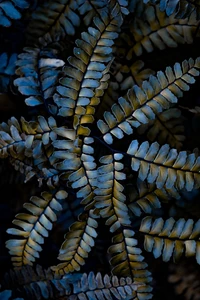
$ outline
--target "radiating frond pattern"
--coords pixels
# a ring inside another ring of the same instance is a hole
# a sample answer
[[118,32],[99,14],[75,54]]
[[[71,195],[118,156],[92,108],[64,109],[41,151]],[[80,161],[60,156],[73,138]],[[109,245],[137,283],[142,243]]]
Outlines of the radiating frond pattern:
[[[192,266],[200,264],[200,206],[199,202],[200,188],[200,147],[199,134],[200,126],[199,91],[200,59],[199,55],[200,23],[199,0],[30,0],[0,0],[0,160],[0,184],[1,188],[0,207],[0,278],[9,267],[9,253],[13,267],[0,284],[0,298],[40,300],[45,299],[93,300],[114,299],[136,300],[161,299],[166,290],[166,298],[174,299],[174,292],[166,281],[169,270],[167,262],[181,263],[180,258],[188,261]],[[198,289],[194,290],[194,284],[189,290],[188,283],[177,275],[180,281],[177,285],[183,298],[198,299]],[[40,265],[34,268],[37,260]]]
[[13,267],[20,267],[27,264],[32,265],[35,259],[39,257],[39,252],[43,249],[40,245],[44,243],[44,238],[49,236],[48,231],[52,229],[52,223],[56,221],[57,217],[55,211],[59,211],[62,210],[62,206],[59,200],[63,200],[67,198],[67,194],[64,190],[60,190],[54,195],[45,191],[41,194],[41,198],[34,196],[30,198],[30,203],[26,203],[22,206],[30,213],[20,213],[16,215],[16,219],[13,220],[13,224],[19,227],[21,229],[13,228],[7,229],[7,233],[23,238],[20,239],[11,239],[6,242],[6,246],[9,250],[9,252],[12,256]]
[[198,264],[200,262],[200,244],[199,240],[200,232],[199,226],[200,222],[199,219],[196,223],[191,219],[186,220],[182,218],[176,221],[172,218],[170,218],[165,221],[161,218],[159,218],[154,221],[153,222],[152,217],[147,217],[142,220],[140,231],[145,233],[144,247],[147,252],[152,252],[155,258],[162,256],[163,261],[168,262],[172,255],[175,262],[179,260],[183,254],[187,257],[195,256]]

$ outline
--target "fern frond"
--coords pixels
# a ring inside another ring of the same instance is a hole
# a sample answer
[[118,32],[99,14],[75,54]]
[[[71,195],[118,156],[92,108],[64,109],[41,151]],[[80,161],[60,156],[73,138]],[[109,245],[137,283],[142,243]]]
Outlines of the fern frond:
[[33,165],[33,160],[29,158],[24,158],[23,161],[20,160],[16,158],[10,157],[10,159],[9,160],[12,165],[16,171],[21,171],[19,172],[25,176],[24,183],[28,182],[32,177],[38,175],[38,170],[35,169]]
[[44,243],[44,237],[48,237],[49,233],[47,232],[52,229],[53,225],[52,223],[56,221],[57,217],[55,211],[59,211],[63,209],[59,201],[67,198],[67,194],[64,190],[60,190],[54,195],[45,191],[41,194],[41,198],[34,196],[30,198],[31,203],[26,203],[22,206],[31,213],[20,213],[16,215],[16,219],[14,219],[12,223],[21,229],[9,228],[7,231],[9,234],[18,236],[19,237],[23,237],[23,239],[11,239],[6,242],[6,246],[9,250],[9,252],[13,257],[11,258],[14,267],[20,267],[27,264],[32,265],[35,259],[39,257],[39,252],[43,249],[40,245]]
[[88,254],[91,250],[95,243],[94,240],[97,236],[97,230],[98,224],[96,220],[97,216],[96,216],[91,209],[88,213],[82,214],[79,216],[79,220],[70,226],[69,231],[65,236],[65,240],[61,246],[59,254],[58,259],[65,262],[50,268],[60,275],[65,275],[63,274],[81,270],[81,266],[85,264],[85,260],[88,256]]
[[95,200],[96,201],[95,206],[100,209],[100,216],[107,219],[105,224],[110,226],[110,231],[114,232],[122,226],[130,225],[130,220],[128,214],[128,209],[125,203],[126,198],[123,193],[124,187],[119,181],[126,179],[124,172],[122,171],[124,167],[123,163],[119,162],[124,156],[118,153],[113,154],[115,155],[109,155],[101,157],[100,161],[103,165],[98,168],[98,182],[97,189],[94,190],[96,195]]
[[78,0],[78,10],[81,15],[84,16],[83,19],[84,24],[88,27],[92,21],[96,14],[98,16],[105,12],[105,9],[107,12],[108,6],[108,1],[106,0]]
[[162,112],[164,110],[169,109],[171,103],[177,103],[179,97],[182,97],[184,91],[189,90],[189,84],[193,84],[195,81],[194,77],[199,75],[200,61],[200,57],[195,60],[189,58],[189,61],[184,60],[182,64],[176,63],[173,69],[171,67],[167,67],[165,73],[161,71],[157,72],[157,77],[151,75],[149,81],[144,81],[141,88],[136,85],[128,91],[126,98],[121,97],[117,100],[119,104],[115,104],[111,107],[112,112],[104,112],[104,120],[98,120],[97,125],[101,132],[106,143],[112,144],[113,140],[113,135],[120,139],[124,137],[124,133],[129,135],[133,133],[133,127],[137,128],[142,124],[147,124],[151,120],[155,119],[155,115]]
[[139,282],[143,284],[141,287],[139,285],[137,292],[137,299],[152,299],[152,294],[150,293],[152,289],[148,284],[152,278],[150,277],[151,273],[146,269],[148,265],[144,262],[144,258],[141,254],[141,249],[137,247],[137,241],[134,237],[133,239],[134,233],[131,229],[123,229],[122,232],[114,236],[112,240],[113,245],[109,247],[108,251],[111,256],[110,264],[113,266],[112,271],[112,275],[120,275],[134,279],[135,282]]
[[94,139],[90,137],[85,137],[83,141],[79,140],[79,148],[78,148],[80,159],[79,157],[80,164],[80,168],[78,169],[77,167],[76,171],[69,175],[69,182],[71,183],[71,187],[74,189],[78,189],[76,196],[81,199],[81,204],[86,205],[84,210],[87,210],[94,206],[94,190],[97,185],[97,176],[98,176],[96,168],[96,163],[94,157],[94,150],[92,146]]
[[165,185],[162,189],[158,189],[155,184],[151,184],[144,181],[138,179],[137,182],[137,189],[131,186],[131,188],[128,192],[129,201],[131,202],[128,206],[131,211],[137,216],[142,216],[140,215],[144,212],[146,214],[151,214],[153,209],[157,209],[161,208],[161,202],[168,202],[170,198],[180,199],[181,196],[175,188],[167,189],[166,190]]
[[200,5],[199,0],[191,0],[193,1],[185,0],[180,0],[176,1],[170,0],[162,0],[164,1],[156,0],[143,0],[144,3],[146,3],[150,2],[158,5],[160,10],[163,11],[165,11],[167,16],[169,16],[174,13],[176,18],[180,18],[180,19],[188,17],[195,11],[196,13],[196,17],[199,21],[200,17]]
[[180,20],[176,18],[173,13],[170,17],[166,17],[165,13],[160,11],[158,7],[147,6],[144,12],[144,19],[138,18],[134,18],[134,21],[131,25],[130,29],[135,42],[132,47],[127,54],[127,58],[131,60],[133,53],[137,56],[142,55],[143,51],[152,52],[156,48],[163,50],[168,47],[172,48],[176,47],[180,44],[189,44],[193,43],[197,27],[199,23],[196,19],[196,15],[194,11],[190,17]]
[[34,106],[42,104],[45,104],[48,110],[48,105],[47,100],[52,96],[55,91],[55,87],[59,76],[61,72],[60,68],[65,64],[63,60],[57,59],[56,50],[43,51],[38,48],[24,48],[24,52],[18,55],[18,59],[16,63],[17,67],[16,74],[20,77],[14,80],[14,85],[18,87],[19,92],[26,97],[25,103],[30,106]]
[[27,122],[22,116],[20,124],[16,118],[12,117],[8,122],[8,125],[4,122],[0,124],[0,157],[4,158],[9,156],[18,161],[24,162],[28,159],[28,165],[38,168],[40,170],[45,167],[46,163],[49,163],[51,159],[52,149],[51,142],[56,140],[57,136],[56,132],[58,131],[57,125],[55,120],[53,117],[49,117],[47,122],[43,116],[38,116],[38,122],[34,121]]
[[161,218],[159,218],[153,221],[152,217],[147,217],[143,219],[139,231],[145,233],[145,237],[144,246],[145,250],[152,253],[156,259],[162,255],[162,259],[166,262],[170,260],[170,259],[173,254],[173,259],[176,263],[180,259],[183,254],[187,257],[195,256],[199,265],[200,263],[200,243],[199,239],[200,235],[200,219],[196,223],[191,219],[186,220],[182,218],[176,221],[172,218],[170,218],[165,221]]
[[139,171],[138,177],[142,180],[148,179],[146,180],[150,183],[155,183],[159,189],[165,185],[167,189],[171,189],[174,185],[178,189],[182,189],[185,187],[187,191],[191,191],[194,188],[198,188],[200,185],[200,157],[196,157],[194,153],[188,154],[185,150],[178,153],[176,149],[170,149],[169,145],[164,145],[160,147],[158,143],[156,142],[150,145],[148,142],[144,142],[139,146],[138,141],[133,140],[130,145],[127,152],[131,157],[131,166],[134,171]]
[[135,291],[140,288],[138,284],[132,281],[131,278],[120,278],[116,276],[111,276],[105,275],[104,277],[99,273],[95,276],[93,272],[88,273],[90,274],[83,274],[80,280],[77,284],[74,284],[74,290],[73,295],[68,300],[73,300],[75,296],[79,299],[83,298],[87,300],[91,299],[106,300],[106,299],[110,300],[115,298],[120,299],[133,299],[137,300]]
[[185,136],[183,134],[185,130],[183,123],[183,119],[181,115],[181,111],[179,109],[175,108],[171,108],[169,109],[156,115],[156,117],[153,121],[143,125],[138,128],[138,131],[140,134],[146,132],[146,135],[148,139],[152,142],[156,140],[158,141],[158,143],[162,145],[166,143],[175,148],[179,151],[181,149],[183,144],[181,143],[185,140]]
[[31,20],[28,26],[27,31],[27,39],[29,44],[34,44],[38,42],[42,45],[46,39],[52,42],[57,41],[66,35],[74,35],[76,29],[74,29],[80,25],[80,18],[77,13],[78,5],[78,1],[68,0],[57,0],[55,1],[51,0],[41,4],[31,16]]
[[[145,63],[143,61],[139,60],[137,60],[131,65],[130,70],[130,75],[120,83],[120,89],[123,90],[127,90],[131,88],[135,85],[142,86],[143,81],[147,80],[150,76],[150,75],[154,75],[155,72],[153,70],[144,68],[145,67]],[[122,73],[123,75],[123,72]]]
[[[110,14],[105,13],[100,17],[94,17],[94,24],[96,28],[90,27],[87,32],[83,32],[81,36],[82,39],[76,41],[78,48],[74,48],[74,53],[75,57],[69,57],[68,61],[71,67],[65,67],[64,71],[66,76],[60,79],[60,86],[57,87],[58,94],[54,94],[54,102],[59,106],[59,113],[57,114],[64,117],[69,116],[73,116],[73,127],[77,130],[78,134],[87,135],[89,134],[89,129],[82,126],[82,124],[91,123],[94,121],[93,115],[95,110],[93,106],[96,106],[99,102],[98,97],[95,97],[95,91],[100,85],[100,80],[108,71],[106,65],[111,61],[112,57],[111,57],[113,41],[118,35],[117,33],[120,25],[122,23],[122,19],[119,6],[115,6]],[[78,130],[79,124],[80,126],[80,130]]]
[[[99,272],[95,275],[93,272],[81,274],[82,273],[68,274],[61,278],[56,278],[49,269],[44,271],[38,264],[35,271],[29,266],[22,266],[21,271],[15,270],[7,274],[7,283],[3,282],[3,289],[11,289],[12,287],[13,294],[17,291],[25,298],[29,298],[30,300],[41,299],[62,299],[70,300],[75,299],[83,299],[87,300],[91,299],[106,300],[111,300],[114,298],[119,299],[133,299],[137,300],[135,291],[140,287],[137,282],[133,282],[131,278],[126,278],[114,276],[107,276],[109,275],[102,276]],[[4,294],[11,294],[11,291],[6,293]]]
[[21,17],[21,10],[25,9],[29,7],[29,2],[26,0],[20,0],[22,1],[14,0],[2,0],[0,4],[0,26],[6,27],[10,27],[12,25],[12,21],[15,20],[19,20]]
[[15,53],[9,56],[7,53],[2,53],[0,56],[0,92],[7,92],[10,81],[10,77],[15,74],[15,63],[17,59],[17,54]]

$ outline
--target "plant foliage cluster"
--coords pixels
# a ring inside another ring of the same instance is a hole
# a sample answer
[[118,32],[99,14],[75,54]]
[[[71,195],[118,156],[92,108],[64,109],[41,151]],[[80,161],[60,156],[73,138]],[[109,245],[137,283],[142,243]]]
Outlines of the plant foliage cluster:
[[[173,290],[184,299],[199,299],[200,284],[184,278],[189,264],[192,278],[198,277],[200,260],[200,207],[198,203],[200,183],[200,156],[199,152],[200,106],[199,89],[200,61],[199,48],[200,0],[42,0],[0,0],[0,156],[1,160],[0,175],[2,194],[6,200],[1,202],[1,216],[9,208],[10,215],[3,225],[0,233],[2,242],[6,238],[5,246],[0,246],[8,263],[6,251],[11,255],[10,271],[3,266],[0,299],[133,299],[138,300],[159,299],[159,286]],[[163,269],[163,282],[156,276],[159,268]],[[14,188],[16,195],[10,194],[9,187]]]

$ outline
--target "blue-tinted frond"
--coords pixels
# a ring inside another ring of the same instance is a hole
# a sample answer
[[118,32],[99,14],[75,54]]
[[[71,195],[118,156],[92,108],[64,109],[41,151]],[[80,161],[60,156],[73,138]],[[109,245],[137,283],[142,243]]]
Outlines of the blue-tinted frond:
[[25,9],[29,7],[29,5],[28,1],[24,0],[13,0],[11,1],[1,1],[0,4],[0,26],[7,27],[11,26],[12,22],[12,20],[17,20],[21,18],[21,11],[19,10]]
[[14,75],[15,73],[15,63],[17,58],[17,54],[15,53],[13,53],[10,57],[7,53],[4,53],[0,54],[0,92],[5,92],[7,91],[10,80],[10,76]]

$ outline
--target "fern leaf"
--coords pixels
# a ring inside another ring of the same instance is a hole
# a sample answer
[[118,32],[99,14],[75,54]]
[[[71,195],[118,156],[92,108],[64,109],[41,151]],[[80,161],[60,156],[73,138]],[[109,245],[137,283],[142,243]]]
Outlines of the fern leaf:
[[158,189],[155,184],[149,184],[146,182],[138,179],[137,182],[137,188],[133,189],[132,185],[131,184],[131,188],[128,192],[129,201],[131,202],[128,206],[131,211],[137,216],[142,216],[140,215],[144,212],[146,214],[151,214],[153,209],[157,209],[161,208],[161,202],[168,202],[170,198],[174,197],[172,198],[180,199],[181,196],[175,188],[167,189],[164,186],[162,189]]
[[200,231],[199,227],[200,221],[199,219],[194,225],[194,221],[191,219],[186,220],[182,218],[176,221],[172,218],[170,218],[165,221],[161,218],[159,218],[154,221],[153,222],[152,217],[147,217],[142,220],[140,231],[141,232],[145,233],[145,237],[144,246],[145,250],[149,252],[153,252],[154,257],[157,258],[162,255],[162,259],[166,262],[169,261],[172,255],[175,262],[179,260],[183,253],[188,257],[195,256],[198,263],[200,264],[200,243],[199,241]]
[[166,0],[162,1],[158,0],[143,0],[144,3],[148,3],[149,1],[154,4],[158,4],[161,11],[165,11],[167,16],[169,16],[174,13],[176,18],[185,18],[190,16],[193,11],[197,12],[196,13],[196,16],[199,21],[200,17],[200,8],[199,1],[197,0],[191,0],[193,1],[185,0],[180,0],[176,1],[172,0]]
[[41,45],[44,44],[44,40],[48,39],[51,43],[58,40],[66,35],[75,35],[75,28],[80,25],[80,18],[77,13],[78,3],[77,1],[68,0],[56,1],[52,0],[41,4],[31,16],[31,20],[28,26],[27,31],[27,36],[29,44],[34,44],[39,41]]
[[100,216],[107,219],[105,224],[110,226],[110,231],[114,232],[122,226],[130,225],[130,220],[128,216],[128,209],[125,203],[126,198],[123,193],[124,187],[118,182],[125,179],[125,175],[122,171],[124,167],[123,163],[119,162],[124,156],[118,153],[115,153],[114,156],[110,155],[101,157],[100,161],[103,165],[98,168],[98,188],[94,190],[96,195],[95,199],[96,203],[95,204],[96,208],[100,208]]
[[29,7],[29,4],[27,0],[17,1],[19,0],[12,0],[6,1],[8,0],[2,0],[0,4],[0,26],[6,27],[10,27],[12,25],[12,21],[15,20],[19,20],[21,17],[21,13],[20,11]]
[[96,15],[101,15],[108,7],[108,1],[104,0],[100,0],[96,1],[92,0],[78,0],[78,10],[81,15],[84,16],[83,19],[84,24],[88,27],[92,21],[92,20],[95,16]]
[[79,160],[80,162],[80,166],[79,170],[77,167],[76,171],[69,175],[69,182],[71,183],[71,187],[74,189],[78,189],[76,195],[78,199],[81,199],[81,204],[86,205],[84,210],[87,210],[94,206],[94,189],[97,185],[97,173],[95,160],[93,154],[94,156],[94,150],[92,146],[93,141],[94,142],[93,138],[89,137],[85,137],[82,143],[80,140],[80,148],[78,148],[80,152],[80,156]]
[[24,174],[25,177],[24,182],[25,183],[29,181],[33,176],[38,175],[38,171],[34,168],[32,159],[24,158],[23,161],[19,160],[20,159],[10,157],[9,161],[13,166],[16,171],[20,171],[20,173]]
[[[39,266],[37,264],[36,271],[29,266],[23,266],[20,271],[17,269],[7,274],[6,278],[6,282],[3,282],[2,288],[7,290],[5,294],[16,294],[16,290],[25,298],[29,298],[30,300],[39,299],[60,299],[60,298],[68,300],[77,299],[87,299],[110,300],[114,298],[119,299],[133,299],[137,300],[136,296],[136,292],[140,285],[137,282],[133,282],[131,278],[126,278],[114,276],[107,276],[109,275],[102,276],[99,272],[95,275],[93,272],[81,274],[81,273],[68,274],[60,278],[55,277],[50,270],[44,270]],[[12,288],[12,292],[8,290]]]
[[152,52],[156,48],[163,50],[168,47],[172,48],[176,47],[180,44],[189,44],[193,43],[197,27],[199,23],[196,19],[196,14],[192,13],[190,17],[182,20],[177,19],[173,13],[170,17],[166,17],[165,13],[160,11],[158,7],[147,6],[144,12],[144,16],[145,22],[140,18],[135,18],[133,24],[131,24],[131,32],[135,41],[132,48],[127,54],[127,58],[131,60],[133,53],[137,56],[142,55],[143,51]]
[[138,128],[138,132],[141,134],[142,133],[147,132],[146,135],[148,139],[152,142],[156,140],[157,140],[159,144],[163,145],[163,144],[167,143],[172,147],[176,148],[177,150],[181,149],[183,144],[181,143],[185,140],[185,136],[183,135],[184,131],[183,118],[181,115],[181,111],[179,109],[175,108],[171,108],[157,115],[156,114],[156,119],[151,122],[148,123],[143,125]]
[[17,86],[19,91],[22,95],[27,96],[25,102],[28,106],[34,106],[44,104],[48,110],[48,104],[47,100],[52,96],[55,90],[55,86],[57,82],[60,72],[59,68],[64,65],[64,61],[57,59],[56,52],[52,50],[48,51],[43,51],[37,48],[29,48],[24,48],[24,53],[19,54],[16,64],[18,67],[15,73],[19,76],[14,82],[15,86]]
[[87,32],[82,32],[82,39],[76,41],[78,48],[74,48],[74,53],[75,57],[69,57],[68,61],[71,66],[64,69],[66,76],[60,79],[60,86],[56,87],[59,94],[54,94],[54,102],[58,105],[59,109],[58,115],[65,117],[74,115],[73,127],[77,130],[80,125],[80,130],[78,130],[78,134],[88,135],[89,133],[88,129],[82,126],[82,124],[93,122],[94,107],[99,103],[98,97],[94,97],[96,88],[99,88],[101,79],[108,71],[105,64],[109,63],[112,58],[111,56],[113,41],[118,35],[117,32],[122,20],[120,12],[120,8],[116,5],[109,16],[106,12],[100,17],[94,17],[94,23],[96,28],[90,27]]
[[91,250],[94,245],[94,240],[97,236],[97,230],[98,224],[96,220],[97,216],[93,214],[92,210],[86,214],[79,215],[79,220],[70,226],[69,232],[65,236],[65,240],[61,246],[59,254],[58,259],[65,262],[51,268],[51,269],[60,275],[71,272],[78,271],[80,270],[81,266],[85,264],[85,260],[88,256],[88,254]]
[[194,153],[188,155],[186,151],[182,151],[178,153],[176,149],[170,149],[169,145],[164,145],[160,147],[158,143],[156,142],[150,145],[148,142],[143,142],[140,146],[137,140],[132,141],[127,152],[131,157],[132,161],[131,166],[134,171],[139,171],[139,178],[144,181],[146,178],[149,183],[155,183],[159,189],[165,185],[168,190],[174,186],[178,189],[182,189],[185,187],[187,191],[191,191],[194,188],[198,188],[200,185],[200,169],[199,164],[200,158],[196,157]]
[[15,63],[17,58],[17,54],[15,53],[9,56],[7,53],[2,53],[0,56],[0,92],[7,92],[10,81],[10,77],[15,74]]
[[152,289],[148,284],[151,280],[150,273],[147,269],[147,265],[144,261],[143,262],[144,258],[141,254],[141,249],[137,247],[137,241],[134,237],[133,239],[134,233],[131,229],[123,229],[122,232],[114,236],[112,240],[113,245],[109,247],[109,253],[111,256],[110,264],[113,266],[112,270],[112,274],[115,275],[121,274],[120,275],[134,279],[135,281],[144,284],[140,287],[139,285],[137,292],[137,299],[152,299],[152,294],[150,293]]
[[199,75],[200,61],[200,57],[195,60],[191,59],[183,61],[182,64],[176,63],[173,69],[171,67],[167,67],[165,73],[161,71],[157,72],[157,77],[151,75],[149,81],[144,81],[141,88],[136,85],[128,91],[126,99],[121,96],[118,100],[119,104],[115,104],[111,107],[112,112],[105,112],[104,117],[105,121],[99,119],[97,123],[99,130],[102,132],[105,143],[112,144],[113,140],[113,135],[120,139],[124,137],[124,133],[129,135],[133,133],[133,127],[137,128],[142,124],[147,124],[151,120],[155,119],[155,115],[162,112],[164,110],[169,109],[171,103],[176,103],[179,97],[182,97],[184,91],[189,90],[189,84],[193,84],[195,81],[194,77]]
[[45,192],[41,194],[42,198],[34,196],[30,199],[31,203],[26,203],[23,205],[25,209],[29,211],[32,214],[26,213],[20,213],[16,215],[16,219],[13,220],[13,224],[18,226],[21,229],[11,228],[6,231],[12,235],[16,235],[24,238],[18,239],[11,239],[6,242],[6,246],[9,250],[9,253],[13,256],[12,260],[14,267],[20,267],[27,264],[32,265],[35,259],[39,257],[39,252],[43,249],[40,245],[44,243],[44,237],[48,237],[48,231],[52,229],[52,223],[56,221],[57,217],[54,211],[60,211],[62,207],[59,200],[64,200],[67,196],[66,192],[60,189],[55,195]]
[[[58,130],[57,125],[55,120],[53,117],[49,117],[47,122],[43,116],[38,116],[38,122],[34,121],[27,122],[24,118],[21,118],[20,123],[13,116],[8,122],[8,124],[4,123],[4,122],[0,124],[0,158],[10,157],[14,160],[19,161],[26,163],[27,162],[29,166],[38,168],[41,172],[44,167],[45,169],[45,164],[51,162],[52,147],[51,143],[56,140]],[[68,131],[66,129],[66,136]]]
[[123,65],[119,63],[113,62],[112,65],[112,69],[114,69],[114,71],[110,71],[112,78],[108,83],[108,85],[107,90],[106,90],[96,111],[95,115],[97,118],[102,116],[104,112],[105,111],[111,108],[111,107],[117,100],[121,92],[126,90],[126,91],[131,88],[136,84],[141,87],[143,81],[148,79],[151,74],[152,76],[155,72],[153,70],[144,68],[145,65],[143,61],[139,60],[135,62],[129,67],[127,65]]
[[[137,299],[135,291],[137,290],[138,285],[129,278],[119,278],[119,280],[117,276],[111,276],[105,275],[103,278],[99,272],[96,277],[92,271],[88,274],[83,274],[80,281],[74,285],[74,291],[73,295],[69,297],[69,300],[74,299],[75,295],[80,300],[83,296],[85,300],[86,299],[97,299],[99,300],[108,299],[110,300],[115,298],[118,299]],[[86,286],[88,287],[86,290]]]

